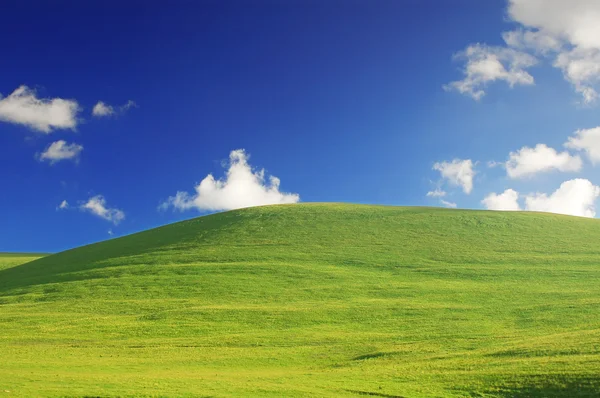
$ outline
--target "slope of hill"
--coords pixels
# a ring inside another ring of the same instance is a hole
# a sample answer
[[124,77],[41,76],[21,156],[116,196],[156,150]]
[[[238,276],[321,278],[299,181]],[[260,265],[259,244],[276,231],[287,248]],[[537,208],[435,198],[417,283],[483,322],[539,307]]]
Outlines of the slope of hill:
[[0,270],[7,268],[13,267],[21,264],[26,263],[47,255],[48,254],[36,253],[10,253],[0,252]]
[[536,213],[515,213],[333,204],[304,204],[245,209],[202,217],[44,257],[0,272],[0,395],[13,396],[257,396],[509,397],[596,396],[600,383],[600,223],[596,220]]

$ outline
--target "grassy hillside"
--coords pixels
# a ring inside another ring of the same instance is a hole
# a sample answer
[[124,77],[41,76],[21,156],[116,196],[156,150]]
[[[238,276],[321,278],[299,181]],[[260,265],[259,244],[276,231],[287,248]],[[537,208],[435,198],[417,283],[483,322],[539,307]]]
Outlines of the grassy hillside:
[[7,268],[13,267],[18,265],[32,261],[41,257],[46,256],[46,254],[34,253],[8,253],[0,252],[0,270]]
[[325,204],[305,204],[254,208],[207,216],[41,258],[18,266],[0,269],[0,396],[236,396],[531,397],[597,397],[600,390],[600,223],[596,220],[544,214]]

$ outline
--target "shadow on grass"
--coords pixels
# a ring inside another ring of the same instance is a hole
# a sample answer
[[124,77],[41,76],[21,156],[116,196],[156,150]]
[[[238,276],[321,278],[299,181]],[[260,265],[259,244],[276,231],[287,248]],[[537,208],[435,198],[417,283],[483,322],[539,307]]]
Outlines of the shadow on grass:
[[[523,398],[527,397],[538,398],[572,398],[595,397],[600,397],[600,378],[584,377],[555,376],[552,380],[541,380],[538,382],[534,382],[528,385],[513,385],[500,386],[491,391],[489,389],[484,396],[491,396],[501,398]],[[482,396],[477,394],[472,394],[473,397]]]
[[406,397],[396,395],[392,395],[383,393],[367,391],[355,390],[346,389],[345,391],[355,394],[359,395],[368,396],[372,396],[390,398],[404,398]]
[[117,265],[135,265],[141,257],[144,265],[156,265],[169,262],[172,257],[186,254],[194,260],[210,261],[206,254],[200,250],[194,252],[204,244],[218,242],[223,229],[235,223],[237,213],[229,212],[192,219],[149,230],[112,240],[100,242],[65,251],[0,271],[0,295],[10,290],[36,285],[89,279],[93,276],[85,273]]

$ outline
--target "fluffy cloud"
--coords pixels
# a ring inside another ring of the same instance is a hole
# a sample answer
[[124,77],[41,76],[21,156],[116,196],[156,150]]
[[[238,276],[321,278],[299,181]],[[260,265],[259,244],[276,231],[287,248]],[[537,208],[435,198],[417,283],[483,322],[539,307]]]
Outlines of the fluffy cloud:
[[491,47],[479,44],[469,46],[462,52],[458,53],[455,57],[466,62],[463,72],[465,76],[463,80],[455,81],[443,86],[447,90],[456,90],[459,92],[470,96],[477,100],[481,99],[485,94],[484,88],[490,83],[496,81],[505,81],[511,88],[517,85],[530,85],[534,84],[534,78],[525,70],[536,64],[536,58],[526,53],[514,49],[499,47]]
[[74,143],[70,144],[63,140],[58,141],[54,142],[47,147],[46,150],[39,155],[39,161],[48,161],[52,164],[62,160],[77,160],[80,154],[83,149],[83,146]]
[[501,194],[491,193],[482,200],[482,204],[489,210],[516,211],[520,210],[520,207],[518,203],[519,193],[511,189],[507,189]]
[[549,147],[544,144],[538,144],[534,148],[524,147],[517,151],[509,153],[509,159],[505,164],[507,173],[510,178],[518,178],[531,176],[537,173],[555,170],[564,172],[579,171],[582,166],[582,161],[580,157],[571,155],[567,152],[558,153],[555,149]]
[[114,208],[110,208],[106,206],[106,201],[102,195],[98,195],[91,198],[86,202],[81,205],[80,208],[82,211],[86,211],[113,223],[116,225],[120,223],[125,217],[124,211]]
[[451,162],[439,162],[434,164],[433,169],[439,171],[442,177],[450,182],[451,184],[461,186],[464,192],[468,194],[472,191],[473,185],[473,178],[476,173],[474,170],[474,163],[469,159],[463,160],[459,159],[455,159]]
[[[503,79],[510,84],[533,84],[533,77],[523,70],[535,64],[536,57],[547,60],[555,67],[561,70],[565,79],[572,84],[576,91],[582,95],[584,102],[589,103],[597,99],[598,95],[596,86],[600,81],[600,2],[596,0],[509,0],[508,11],[509,18],[520,25],[517,29],[502,34],[507,47],[488,47],[477,44],[466,47],[478,49],[472,56],[464,56],[466,63],[464,80],[451,83],[449,86],[476,99],[484,95],[483,87],[486,83]],[[516,51],[517,63],[512,62],[511,53],[506,51]]]
[[529,28],[538,30],[547,35],[565,40],[574,46],[582,48],[600,48],[600,3],[596,0],[510,0],[508,10],[510,17],[515,21]]
[[49,99],[37,98],[36,93],[26,86],[21,86],[8,96],[3,98],[0,95],[0,120],[6,122],[23,125],[40,132],[49,133],[56,129],[75,129],[78,123],[77,114],[80,109],[77,101],[58,98]]
[[600,162],[600,127],[595,127],[597,128],[577,130],[573,136],[569,138],[567,143],[565,143],[565,147],[576,150],[585,151],[588,157],[593,164],[596,164]]
[[[551,51],[555,53],[554,66],[561,69],[566,80],[573,84],[577,92],[581,93],[585,102],[594,101],[598,95],[593,85],[600,79],[600,3],[596,0],[510,0],[508,11],[509,17],[526,28],[524,35],[543,37],[543,40],[531,40],[528,47],[538,51],[542,50]],[[508,45],[514,44],[507,40]]]
[[57,210],[65,210],[69,208],[69,205],[67,201],[65,200],[63,200],[59,205],[58,207],[57,205]]
[[98,101],[93,108],[92,115],[98,117],[104,117],[111,116],[124,113],[131,108],[137,106],[135,102],[130,100],[125,104],[115,108],[114,106],[106,104],[102,101]]
[[[570,82],[574,87],[576,91],[582,95],[585,103],[590,103],[595,101],[599,95],[594,86],[600,79],[600,51],[597,49],[585,49],[575,48],[575,49],[558,54],[554,63],[554,66],[561,69],[566,80]],[[600,23],[600,18],[597,22]]]
[[561,183],[560,188],[550,195],[543,193],[538,193],[529,195],[525,198],[526,208],[533,211],[539,211],[557,213],[587,217],[595,217],[595,204],[596,200],[600,194],[600,187],[593,185],[588,179],[575,179]]
[[269,176],[267,183],[264,169],[253,171],[248,161],[248,156],[243,149],[231,151],[229,158],[230,162],[225,179],[217,180],[210,174],[201,181],[195,188],[195,194],[191,195],[186,192],[179,192],[161,205],[160,209],[165,209],[171,206],[179,210],[197,209],[214,211],[221,210],[228,210],[261,205],[295,203],[300,199],[298,194],[284,193],[279,191],[280,181],[277,177]]
[[[600,187],[593,185],[588,179],[573,179],[562,183],[556,191],[549,195],[545,193],[535,193],[524,196],[525,210],[556,213],[563,214],[586,217],[595,217],[595,203],[600,194]],[[518,202],[520,195],[512,189],[508,189],[501,194],[490,193],[481,203],[488,209],[493,210],[520,210],[520,206]]]

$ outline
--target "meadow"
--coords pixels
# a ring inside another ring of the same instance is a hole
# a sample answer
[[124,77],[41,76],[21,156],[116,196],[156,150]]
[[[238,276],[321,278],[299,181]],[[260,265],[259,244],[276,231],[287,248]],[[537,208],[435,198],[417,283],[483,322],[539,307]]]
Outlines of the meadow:
[[600,224],[599,220],[548,214],[335,204],[302,204],[251,208],[210,215],[48,256],[0,254],[0,397],[146,396],[347,397],[600,397]]

